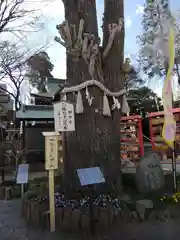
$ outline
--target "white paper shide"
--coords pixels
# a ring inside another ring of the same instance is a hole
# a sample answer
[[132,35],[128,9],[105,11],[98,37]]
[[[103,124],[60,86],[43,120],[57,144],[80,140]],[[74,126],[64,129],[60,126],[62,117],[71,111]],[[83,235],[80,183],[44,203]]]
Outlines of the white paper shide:
[[65,101],[61,101],[63,102],[55,103],[54,106],[54,112],[55,132],[75,131],[75,121],[74,112],[74,108],[73,104],[69,103]]

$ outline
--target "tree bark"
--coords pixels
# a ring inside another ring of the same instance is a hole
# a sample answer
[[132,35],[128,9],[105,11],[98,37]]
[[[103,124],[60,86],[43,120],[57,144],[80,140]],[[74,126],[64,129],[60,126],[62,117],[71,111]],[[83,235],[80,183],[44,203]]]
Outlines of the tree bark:
[[[78,185],[78,181],[75,169],[93,166],[100,166],[105,176],[107,185],[112,189],[119,191],[121,186],[121,175],[120,152],[120,142],[119,133],[120,113],[116,109],[109,118],[102,115],[103,97],[103,92],[95,87],[89,87],[90,95],[94,97],[91,107],[88,103],[85,97],[85,92],[81,91],[83,96],[84,110],[84,114],[76,114],[75,119],[76,131],[67,133],[66,152],[65,167],[64,169],[66,186],[70,188],[76,188]],[[65,10],[65,19],[71,24],[79,25],[80,18],[84,18],[84,33],[94,34],[98,42],[98,28],[96,12],[96,4],[95,0],[64,0]],[[124,30],[117,35],[112,48],[103,65],[104,85],[112,91],[120,91],[123,87],[123,77],[120,69],[123,62],[124,38]],[[74,62],[69,54],[67,54],[67,80],[69,85],[76,85],[80,83],[91,79],[88,70],[88,66],[81,57],[78,62]],[[123,17],[123,0],[109,0],[105,3],[104,26],[104,37],[103,48],[107,43],[108,35],[108,31],[107,27],[109,23],[117,23],[120,17]],[[72,94],[67,94],[67,100],[74,103],[76,102],[76,97]],[[96,80],[102,81],[102,78]],[[112,103],[111,99],[108,100]]]
[[19,98],[20,94],[19,90],[17,90],[17,94],[14,100],[15,102],[15,111],[18,111],[20,109]]
[[[123,27],[119,33],[117,35],[114,40],[114,43],[107,57],[105,58],[104,63],[104,73],[106,86],[110,89],[114,91],[117,91],[124,88],[124,76],[121,70],[121,66],[123,65],[124,57],[124,34],[125,36],[124,24]],[[119,18],[124,18],[124,0],[105,0],[104,16],[103,29],[103,46],[104,48],[107,44],[108,40],[108,24],[114,23],[118,23]]]

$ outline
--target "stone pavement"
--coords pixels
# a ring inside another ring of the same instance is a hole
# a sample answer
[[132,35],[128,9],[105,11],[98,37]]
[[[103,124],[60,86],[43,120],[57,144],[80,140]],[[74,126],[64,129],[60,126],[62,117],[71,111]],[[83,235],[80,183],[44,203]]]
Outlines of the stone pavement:
[[[9,201],[0,201],[0,240],[41,240],[39,239],[46,240],[74,240],[75,238],[72,238],[62,237],[62,233],[58,232],[56,234],[52,234],[47,231],[43,231],[32,229],[27,228],[24,221],[21,217],[21,205],[20,200],[13,200]],[[166,222],[162,222],[154,224],[154,222],[146,222],[142,223],[136,222],[120,224],[118,225],[118,229],[111,232],[111,234],[105,234],[106,236],[102,238],[95,238],[98,240],[120,240],[118,239],[127,240],[139,240],[143,239],[150,240],[166,240],[179,239],[180,233],[180,218],[175,219],[171,219]],[[88,240],[89,238],[84,236],[83,238],[82,236],[75,239],[84,239]]]

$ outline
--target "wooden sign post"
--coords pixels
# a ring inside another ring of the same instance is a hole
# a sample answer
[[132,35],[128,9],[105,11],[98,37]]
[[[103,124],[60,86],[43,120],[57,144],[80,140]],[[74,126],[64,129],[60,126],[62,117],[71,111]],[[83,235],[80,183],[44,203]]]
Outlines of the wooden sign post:
[[53,232],[56,230],[55,223],[55,206],[54,179],[54,170],[58,169],[58,143],[60,136],[58,133],[52,132],[43,132],[43,134],[45,137],[45,169],[48,170],[49,178],[49,201],[50,219],[50,231]]
[[[55,232],[55,213],[54,192],[54,170],[59,168],[58,167],[58,153],[60,149],[58,149],[58,140],[60,139],[60,135],[59,132],[75,131],[74,109],[74,108],[73,104],[69,103],[66,101],[62,101],[54,104],[54,118],[55,132],[44,132],[43,134],[45,137],[45,145],[46,157],[45,161],[46,161],[45,167],[49,172],[49,184],[50,212],[50,216],[51,232]],[[66,134],[64,134],[64,141],[66,141]],[[59,161],[62,162],[62,158],[60,158]]]
[[[63,169],[67,167],[65,167],[66,162],[67,144],[67,132],[74,131],[75,131],[75,119],[74,108],[73,104],[70,103],[66,101],[62,101],[54,103],[54,118],[55,132],[61,133],[61,137],[63,138],[63,153],[65,161],[65,164],[63,163],[64,166]],[[61,159],[60,157],[60,161],[61,163]]]

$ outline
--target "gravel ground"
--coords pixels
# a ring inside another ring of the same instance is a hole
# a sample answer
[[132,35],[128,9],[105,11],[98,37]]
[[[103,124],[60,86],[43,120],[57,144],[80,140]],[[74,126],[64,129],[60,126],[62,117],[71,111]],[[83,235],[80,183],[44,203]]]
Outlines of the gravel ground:
[[54,240],[59,239],[57,240],[61,240],[64,238],[61,238],[59,234],[51,234],[47,231],[39,231],[32,229],[28,229],[24,221],[21,217],[21,204],[20,200],[16,200],[6,201],[1,200],[0,203],[0,240],[39,240],[40,238],[44,240]]
[[[33,229],[28,229],[24,221],[21,217],[21,205],[20,200],[13,200],[11,201],[0,201],[0,240],[39,240],[40,238],[44,240],[73,240],[73,238],[62,237],[62,233],[58,232],[56,234],[52,234],[47,231],[40,231]],[[167,240],[178,239],[180,235],[180,219],[171,219],[166,222],[162,222],[154,225],[154,221],[150,222],[139,223],[139,222],[119,224],[115,231],[111,231],[111,234],[106,234],[106,237],[102,238],[97,238],[95,239],[118,240],[120,239],[125,240],[139,240],[143,239],[150,240]],[[88,240],[88,236],[81,237],[76,238],[79,239],[84,239]]]
[[[21,216],[21,200],[16,200],[6,201],[0,200],[0,240],[41,240],[39,239],[46,240],[73,240],[76,238],[70,237],[71,238],[66,237],[59,232],[52,234],[48,231],[42,231],[28,228],[25,223],[24,219]],[[154,221],[141,223],[137,222],[125,223],[119,223],[110,234],[105,234],[106,236],[102,238],[96,238],[96,240],[140,240],[144,239],[149,240],[166,240],[179,239],[180,233],[180,218],[175,219],[171,219],[166,222],[155,223]],[[86,240],[91,239],[86,236],[83,237],[77,236],[76,239],[81,240]]]

